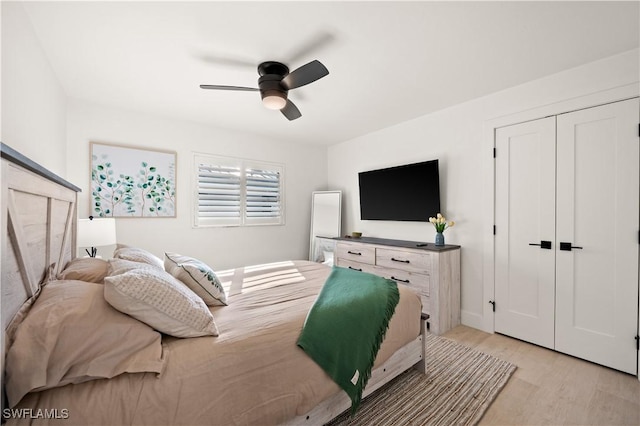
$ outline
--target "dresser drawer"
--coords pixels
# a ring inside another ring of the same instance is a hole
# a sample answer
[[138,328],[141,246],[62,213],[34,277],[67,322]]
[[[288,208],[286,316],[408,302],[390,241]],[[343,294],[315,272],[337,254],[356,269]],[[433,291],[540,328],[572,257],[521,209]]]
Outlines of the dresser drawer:
[[359,262],[352,261],[347,259],[337,258],[337,266],[374,274],[376,275],[380,275],[373,265],[368,264]]
[[376,251],[376,265],[389,268],[399,269],[411,272],[430,273],[431,265],[431,261],[430,254],[403,250],[399,250],[383,248],[378,248]]
[[414,273],[396,269],[384,268],[376,267],[375,274],[395,281],[400,284],[410,287],[425,296],[429,296],[430,292],[430,277],[427,275]]
[[339,242],[336,249],[337,253],[336,258],[374,265],[376,260],[375,255],[375,246],[365,244],[349,243]]

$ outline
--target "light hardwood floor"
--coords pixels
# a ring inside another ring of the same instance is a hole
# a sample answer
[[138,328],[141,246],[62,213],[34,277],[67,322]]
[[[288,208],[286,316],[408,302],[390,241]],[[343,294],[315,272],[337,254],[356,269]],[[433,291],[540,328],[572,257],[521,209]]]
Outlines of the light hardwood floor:
[[463,344],[514,364],[519,367],[480,421],[481,425],[640,425],[640,382],[636,377],[499,334],[490,334],[465,326],[459,326],[442,335]]

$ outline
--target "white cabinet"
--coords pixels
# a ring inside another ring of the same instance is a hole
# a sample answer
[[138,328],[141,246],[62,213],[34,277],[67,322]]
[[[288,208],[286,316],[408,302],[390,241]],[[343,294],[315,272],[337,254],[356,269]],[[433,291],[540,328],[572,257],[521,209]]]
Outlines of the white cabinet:
[[423,313],[429,314],[428,326],[431,333],[440,334],[460,324],[460,247],[453,245],[438,247],[430,243],[374,238],[337,238],[335,258],[337,266],[345,267],[375,274],[395,281],[399,284],[407,286],[421,296]]
[[633,374],[637,374],[638,292],[639,149],[638,128],[639,105],[637,98],[497,129],[496,135],[496,204],[495,331]]

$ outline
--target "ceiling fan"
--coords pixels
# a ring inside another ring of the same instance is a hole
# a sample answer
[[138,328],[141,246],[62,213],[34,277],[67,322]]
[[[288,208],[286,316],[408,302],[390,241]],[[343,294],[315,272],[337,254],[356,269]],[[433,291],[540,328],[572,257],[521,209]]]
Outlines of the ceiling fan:
[[308,84],[326,76],[330,73],[325,66],[316,59],[290,72],[288,67],[282,63],[274,61],[267,61],[259,64],[257,69],[260,76],[258,80],[258,88],[236,86],[214,85],[199,85],[203,89],[242,91],[259,91],[262,97],[263,105],[267,108],[275,110],[280,110],[285,117],[290,121],[301,117],[301,113],[292,101],[288,99],[288,91]]

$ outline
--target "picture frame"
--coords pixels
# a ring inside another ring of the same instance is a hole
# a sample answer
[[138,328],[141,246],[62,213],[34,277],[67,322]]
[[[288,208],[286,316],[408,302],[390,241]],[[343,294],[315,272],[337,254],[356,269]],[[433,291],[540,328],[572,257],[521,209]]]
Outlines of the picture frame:
[[176,152],[123,145],[90,142],[90,215],[97,217],[132,218],[143,218],[176,217]]

